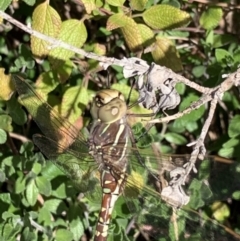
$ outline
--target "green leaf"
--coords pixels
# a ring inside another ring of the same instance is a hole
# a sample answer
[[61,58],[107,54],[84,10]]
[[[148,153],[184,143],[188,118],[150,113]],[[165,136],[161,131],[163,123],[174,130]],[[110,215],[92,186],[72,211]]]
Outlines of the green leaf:
[[214,38],[214,31],[213,30],[209,30],[208,32],[207,30],[206,37],[206,44],[210,46],[214,45],[213,44]]
[[219,23],[223,15],[223,12],[221,7],[210,7],[205,11],[204,11],[200,18],[200,25],[204,28],[208,30],[215,28]]
[[36,184],[40,193],[48,197],[49,195],[50,197],[51,193],[52,190],[50,181],[46,179],[46,178],[42,176],[38,176],[37,178],[36,176]]
[[15,157],[10,155],[11,156],[7,156],[7,157],[2,159],[2,168],[4,169],[5,173],[5,174],[7,177],[12,175],[16,172],[15,169],[14,164],[13,164],[16,159]]
[[25,3],[31,6],[33,6],[36,2],[36,0],[23,0]]
[[201,66],[195,66],[192,70],[193,75],[197,78],[202,77],[206,71],[206,67],[203,65],[199,65]]
[[154,42],[154,32],[147,26],[143,24],[137,24],[142,40],[142,45],[144,46],[148,46],[152,43]]
[[50,161],[49,160],[43,168],[42,171],[42,175],[49,180],[51,180],[59,176],[61,176],[65,175],[59,168]]
[[61,66],[61,68],[56,68],[52,71],[58,76],[58,82],[65,83],[69,78],[72,72],[72,71],[75,67],[73,61],[70,59],[66,60]]
[[60,199],[63,199],[67,197],[67,191],[66,182],[62,183],[57,187],[57,188],[52,191],[52,196],[56,197]]
[[198,129],[198,125],[197,122],[193,121],[194,122],[189,121],[186,125],[186,130],[187,130],[192,133],[193,132]]
[[142,48],[143,41],[137,24],[132,18],[128,17],[127,22],[127,24],[123,27],[121,29],[125,40],[129,48],[133,51],[137,51],[137,50]]
[[76,240],[80,240],[80,239],[84,233],[84,227],[82,221],[78,216],[76,219],[75,217],[75,219],[71,221],[70,225],[69,225],[71,233],[73,234],[73,239]]
[[[60,31],[58,38],[60,40],[76,47],[79,48],[84,44],[87,38],[87,31],[85,26],[83,22],[73,19],[69,20],[67,20],[62,23]],[[53,49],[49,52],[50,60],[50,61],[54,68],[57,68],[62,66],[63,62],[64,62],[72,57],[75,53],[72,51],[59,47]]]
[[148,1],[149,0],[131,0],[130,3],[131,9],[135,10],[140,11],[144,10],[146,5]]
[[83,4],[87,13],[87,14],[91,14],[91,12],[97,8],[95,0],[82,0],[82,4]]
[[3,0],[1,1],[0,2],[0,10],[5,11],[10,4],[11,4],[12,0]]
[[235,147],[238,145],[239,145],[240,141],[239,139],[231,138],[231,139],[224,143],[223,146],[224,148],[228,148]]
[[[203,198],[205,198],[200,191],[201,190],[203,189],[203,182],[199,180],[195,179],[193,179],[189,188],[191,191],[191,196],[189,205],[192,207],[197,208],[204,206],[204,202]],[[206,194],[206,198],[210,196],[211,194],[211,192],[210,192],[207,193],[205,189]],[[209,187],[208,190],[209,191]]]
[[127,23],[127,21],[128,17],[122,13],[117,13],[112,15],[108,18],[106,26],[107,30],[112,31],[110,30],[116,29],[122,27],[124,27]]
[[124,38],[126,42],[130,49],[134,51],[140,48],[143,42],[137,23],[130,17],[127,16],[122,13],[119,13],[115,14],[110,17],[109,18],[107,22],[107,28],[108,30],[112,30],[117,28],[121,28]]
[[4,224],[4,229],[2,230],[3,234],[3,238],[4,237],[6,241],[10,240],[11,241],[16,240],[16,236],[18,232],[19,233],[21,229],[22,228],[20,224],[19,224],[15,226],[12,225],[8,223],[5,226]]
[[230,122],[228,129],[228,133],[229,137],[233,138],[234,137],[238,136],[240,133],[240,115],[235,115]]
[[0,170],[0,182],[4,182],[6,179],[6,175],[4,171]]
[[78,120],[82,115],[82,113],[89,102],[89,96],[87,91],[86,88],[78,86],[76,86],[67,89],[63,96],[62,104],[59,106],[61,116],[66,117],[67,117],[70,122],[73,123]]
[[22,239],[22,241],[35,241],[35,240],[37,241],[36,237],[37,238],[35,233],[29,230],[31,229],[28,227],[26,227],[23,232],[23,236],[21,237]]
[[[38,5],[35,9],[33,13],[32,20],[33,18],[32,24],[32,28],[37,31],[42,33],[50,37],[57,38],[59,34],[61,26],[61,20],[59,14],[49,5],[47,1],[43,3]],[[50,49],[49,47],[50,45],[49,43],[36,37],[32,36],[31,37],[31,47],[33,54],[37,56],[39,58],[43,58],[49,53]]]
[[162,4],[166,4],[177,8],[181,8],[181,3],[177,0],[162,0],[161,2]]
[[[35,62],[32,56],[32,55],[31,51],[24,45],[22,43],[19,47],[19,56],[14,62],[17,68],[18,69],[20,70],[22,68],[33,69],[35,66]],[[16,71],[11,71],[14,72]]]
[[[183,125],[181,126],[185,126],[189,123],[187,122],[193,122],[199,120],[203,115],[205,111],[205,110],[204,106],[201,106],[201,107],[197,109],[192,111],[188,114],[187,114],[180,118],[175,121],[177,122],[179,122]],[[193,94],[190,94],[182,101],[179,107],[179,110],[182,111],[186,109],[190,106],[192,102],[196,101],[200,98],[199,97]]]
[[41,172],[42,166],[40,163],[35,162],[33,165],[32,171],[37,175]]
[[65,229],[58,229],[56,233],[56,241],[61,241],[72,240],[73,238],[73,234],[69,231]]
[[34,180],[31,180],[28,184],[26,190],[26,198],[28,202],[31,206],[34,206],[37,200],[37,197],[39,192]]
[[154,42],[154,47],[151,53],[152,53],[153,58],[156,63],[167,67],[172,69],[174,71],[181,71],[182,69],[182,64],[180,58],[180,57],[175,46],[172,41],[166,38],[162,37],[157,37],[156,40],[155,44]]
[[126,0],[106,0],[106,2],[110,5],[117,7],[119,7],[123,6],[123,5]]
[[14,85],[12,81],[11,80],[11,76],[9,75],[5,75],[4,71],[6,70],[4,68],[0,68],[0,87],[1,85],[0,92],[0,100],[5,100],[5,101],[10,99],[13,93],[14,89]]
[[240,200],[240,191],[235,191],[232,195],[232,197],[236,200]]
[[4,202],[5,203],[11,204],[12,202],[11,197],[9,193],[1,193],[0,196],[0,200]]
[[38,222],[41,223],[45,223],[43,224],[47,226],[51,224],[52,220],[51,221],[52,217],[52,216],[50,212],[47,208],[43,207],[42,207],[39,212],[38,218]]
[[51,212],[54,213],[60,213],[66,209],[65,205],[63,204],[62,200],[56,199],[49,199],[51,200],[47,200],[44,204],[44,208],[45,208]]
[[54,72],[56,71],[46,71],[48,72],[43,72],[42,74],[38,76],[38,78],[36,82],[36,88],[44,95],[46,95],[52,91],[59,85],[59,81],[56,73]]
[[214,33],[213,40],[213,48],[217,48],[230,44],[228,43],[232,43],[237,42],[237,38],[234,36],[230,34],[218,34]]
[[25,112],[22,108],[22,107],[19,103],[15,97],[12,97],[7,103],[7,110],[9,114],[12,118],[15,123],[19,125],[23,125],[27,120],[27,116]]
[[211,207],[212,209],[214,218],[219,221],[222,222],[227,219],[230,215],[230,211],[228,205],[222,202],[215,202]]
[[6,132],[2,129],[0,129],[0,144],[4,144],[7,140],[7,136]]
[[17,194],[21,193],[25,190],[26,186],[26,179],[24,175],[22,174],[20,174],[15,183],[15,193]]
[[179,82],[179,83],[176,84],[175,87],[177,91],[180,95],[183,95],[184,94],[186,89],[186,85],[184,85],[184,84]]
[[226,61],[228,61],[228,59],[232,59],[232,54],[231,54],[227,51],[224,49],[216,49],[215,52],[215,56],[217,60],[217,62],[221,62],[219,63]]
[[164,136],[167,141],[173,144],[182,145],[186,144],[187,142],[186,138],[181,135],[177,134],[178,133],[173,133],[169,132],[164,135]]
[[230,158],[233,157],[234,153],[235,148],[234,150],[234,148],[223,148],[218,151],[218,155],[226,158]]
[[143,13],[143,18],[146,24],[155,29],[160,29],[164,30],[165,29],[172,29],[185,26],[190,22],[190,16],[187,12],[180,10],[177,8],[167,5],[157,5],[151,7]]

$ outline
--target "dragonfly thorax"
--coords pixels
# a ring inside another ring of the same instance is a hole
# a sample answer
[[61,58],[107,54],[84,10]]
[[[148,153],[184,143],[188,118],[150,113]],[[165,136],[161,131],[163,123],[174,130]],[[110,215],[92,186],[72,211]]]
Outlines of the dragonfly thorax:
[[104,123],[112,123],[122,118],[126,115],[127,110],[127,106],[124,97],[122,93],[116,90],[110,89],[106,89],[108,90],[102,90],[97,93],[93,100],[93,101],[90,112],[94,120],[99,120]]
[[126,156],[129,149],[128,147],[130,144],[130,137],[129,139],[130,128],[125,117],[124,117],[112,123],[105,123],[96,120],[91,129],[90,134],[88,141],[90,149],[90,153],[99,164],[107,164],[104,166],[108,166],[108,163],[115,166],[121,170],[124,170],[127,161]]

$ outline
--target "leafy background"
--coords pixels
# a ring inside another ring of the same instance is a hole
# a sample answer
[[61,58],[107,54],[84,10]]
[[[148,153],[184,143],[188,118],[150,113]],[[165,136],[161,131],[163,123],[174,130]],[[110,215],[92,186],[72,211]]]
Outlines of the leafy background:
[[[18,102],[11,79],[11,73],[24,73],[26,78],[36,83],[36,87],[43,93],[43,97],[63,116],[67,116],[73,124],[80,118],[86,125],[89,121],[89,102],[96,91],[111,84],[128,96],[130,81],[123,78],[121,68],[115,66],[104,72],[95,60],[87,59],[61,48],[51,48],[43,41],[30,36],[14,26],[10,26],[7,21],[1,20],[0,31],[0,178],[1,186],[0,190],[1,240],[86,240],[90,235],[97,219],[99,205],[90,205],[78,196],[69,179],[50,162],[46,161],[32,143],[32,134],[41,132],[26,111]],[[118,58],[134,56],[165,66],[204,86],[212,87],[218,85],[222,80],[222,75],[235,71],[240,62],[239,33],[239,6],[230,7],[232,1],[221,1],[214,3],[210,1],[187,1],[167,0],[163,1],[143,0],[119,1],[106,0],[65,0],[46,1],[26,0],[21,1],[1,0],[0,9],[27,25],[31,24],[35,30],[97,54]],[[239,93],[237,88],[226,93],[220,101],[206,141],[207,152],[238,160],[240,153],[239,136],[240,132]],[[151,131],[153,140],[160,143],[163,152],[184,154],[191,153],[191,148],[186,148],[186,144],[196,139],[201,130],[206,112],[206,106],[186,116],[167,124],[157,125]],[[240,191],[234,193],[227,201],[222,203],[224,208],[220,209],[209,207],[218,221],[222,221],[233,229],[239,231],[240,221],[239,209]],[[180,84],[178,90],[182,98],[179,108],[167,113],[170,114],[183,109],[199,97],[197,92]],[[127,227],[127,223],[122,217],[121,208],[116,207],[113,223],[117,226]],[[118,240],[134,239],[132,237],[125,237],[119,234]]]

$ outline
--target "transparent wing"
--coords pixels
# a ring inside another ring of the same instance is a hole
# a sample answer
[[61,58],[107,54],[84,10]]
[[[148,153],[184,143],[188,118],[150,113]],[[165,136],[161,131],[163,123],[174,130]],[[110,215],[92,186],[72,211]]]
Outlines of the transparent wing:
[[[78,152],[70,147],[66,149],[65,147],[54,141],[45,136],[39,135],[34,135],[33,139],[35,144],[36,144],[44,155],[64,172],[73,182],[77,190],[85,194],[89,198],[94,201],[94,197],[96,201],[101,200],[102,193],[99,180],[100,179],[99,175],[98,166],[94,159],[87,153]],[[76,143],[72,146],[76,147]]]
[[25,106],[43,133],[50,138],[60,143],[66,147],[72,143],[78,138],[78,144],[81,148],[85,147],[87,151],[88,146],[85,138],[82,132],[78,132],[82,127],[82,117],[75,121],[74,125],[72,124],[66,119],[60,116],[58,112],[54,110],[51,106],[46,103],[44,98],[41,94],[41,92],[38,92],[31,87],[28,83],[18,76],[14,75],[13,78],[16,88],[20,96],[21,103]]
[[[186,181],[185,185],[175,185],[175,189],[172,183],[171,172],[175,170],[182,170],[189,159],[190,155],[163,155],[159,156],[153,155],[153,151],[147,151],[141,150],[139,153],[146,165],[139,164],[135,157],[129,154],[130,166],[125,186],[124,197],[129,208],[135,216],[135,227],[137,224],[142,233],[150,237],[149,240],[155,239],[158,240],[165,237],[165,240],[224,240],[229,241],[236,240],[240,240],[240,235],[233,231],[233,227],[227,226],[227,223],[219,223],[214,218],[214,209],[220,208],[217,205],[227,208],[224,203],[230,200],[234,192],[239,190],[240,184],[240,164],[232,161],[212,156],[206,157],[204,161],[198,160],[196,164],[197,173],[191,172]],[[167,196],[163,191],[171,189]],[[179,171],[176,178],[180,178]]]
[[98,201],[101,197],[101,191],[99,183],[99,172],[97,171],[98,167],[95,161],[88,153],[88,144],[82,131],[81,133],[78,128],[82,127],[81,123],[73,123],[77,126],[74,126],[66,119],[62,117],[50,106],[46,103],[40,92],[38,92],[18,76],[14,76],[14,82],[22,103],[27,109],[41,130],[46,136],[39,135],[35,135],[33,139],[34,143],[38,146],[42,153],[46,156],[68,176],[71,178],[78,190],[87,194],[94,194],[93,190],[97,190],[98,194],[95,192]]

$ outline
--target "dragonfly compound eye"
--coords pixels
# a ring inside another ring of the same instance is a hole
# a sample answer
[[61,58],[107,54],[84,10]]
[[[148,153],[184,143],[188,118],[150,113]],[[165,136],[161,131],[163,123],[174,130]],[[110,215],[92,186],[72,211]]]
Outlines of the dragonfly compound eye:
[[105,123],[110,123],[120,119],[125,115],[126,115],[127,107],[124,97],[119,91],[115,90],[103,90],[99,92],[98,92],[95,98],[94,99],[91,109],[91,114],[94,119],[98,119]]

